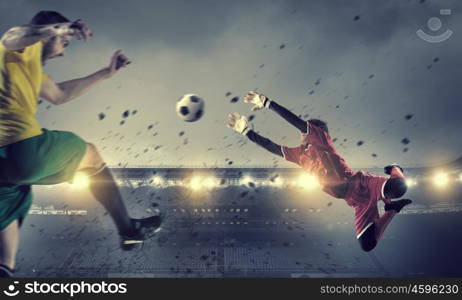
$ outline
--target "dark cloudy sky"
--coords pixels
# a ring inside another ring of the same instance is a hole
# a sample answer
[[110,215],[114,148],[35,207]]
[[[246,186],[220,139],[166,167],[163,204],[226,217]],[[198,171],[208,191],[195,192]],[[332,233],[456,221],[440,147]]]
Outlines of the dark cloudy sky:
[[[107,64],[114,50],[121,49],[134,61],[129,67],[80,98],[62,106],[47,108],[47,103],[40,104],[38,118],[44,128],[73,131],[97,145],[110,164],[196,166],[225,166],[230,159],[234,165],[274,165],[273,156],[250,143],[241,144],[246,140],[225,127],[225,115],[234,111],[250,115],[250,107],[242,102],[230,103],[231,97],[244,95],[247,91],[257,88],[299,114],[326,119],[340,152],[353,167],[380,166],[395,161],[405,166],[432,164],[456,158],[462,151],[461,127],[462,61],[462,1],[403,0],[385,1],[378,0],[222,1],[203,0],[147,1],[95,0],[65,1],[0,0],[0,28],[2,32],[15,25],[26,23],[38,10],[58,10],[71,19],[83,18],[94,31],[94,38],[88,42],[74,41],[64,57],[50,62],[45,71],[58,82],[88,74]],[[271,112],[256,112],[253,124],[258,131],[279,143],[294,146],[299,143],[299,133]],[[177,118],[174,109],[176,100],[185,93],[196,93],[206,100],[206,113],[198,123],[185,123]],[[454,35],[444,43],[432,44],[422,40],[415,34],[418,28],[426,29],[429,17],[440,17],[444,25],[437,35],[450,28]],[[119,126],[124,110],[138,111],[124,120],[125,124]],[[452,9],[452,16],[439,16],[440,9]],[[97,119],[100,112],[106,115],[104,120]],[[401,142],[406,137],[411,142],[405,145]],[[404,118],[407,114],[414,115],[409,121]],[[279,160],[279,166],[291,166]]]

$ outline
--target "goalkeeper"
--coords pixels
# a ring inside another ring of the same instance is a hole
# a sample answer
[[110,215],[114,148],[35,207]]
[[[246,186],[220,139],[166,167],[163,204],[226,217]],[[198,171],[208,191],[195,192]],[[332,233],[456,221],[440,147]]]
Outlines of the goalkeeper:
[[[323,121],[316,119],[305,121],[274,101],[262,94],[254,92],[250,92],[245,96],[244,101],[253,105],[252,112],[265,108],[273,111],[299,130],[301,134],[301,145],[296,147],[281,146],[253,131],[249,126],[247,118],[236,113],[228,114],[228,127],[233,129],[267,150],[291,162],[297,164],[310,174],[317,176],[323,191],[335,198],[343,199],[355,210],[355,226],[356,236],[362,249],[367,252],[375,248],[383,233],[390,222],[401,209],[412,202],[409,198],[394,201],[390,199],[401,198],[407,190],[405,178],[401,167],[394,164],[385,167],[385,172],[389,177],[379,176],[361,171],[355,172],[350,169],[344,160],[337,152],[329,134],[327,124]],[[385,212],[379,216],[378,207],[378,201],[383,201],[385,205]]]

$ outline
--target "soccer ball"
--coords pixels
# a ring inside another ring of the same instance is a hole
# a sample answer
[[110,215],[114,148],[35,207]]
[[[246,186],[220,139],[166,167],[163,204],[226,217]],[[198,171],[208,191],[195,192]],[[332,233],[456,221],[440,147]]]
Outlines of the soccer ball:
[[186,94],[179,99],[176,105],[176,110],[179,117],[183,120],[189,122],[194,122],[199,120],[202,116],[204,112],[204,100],[198,96],[193,94]]

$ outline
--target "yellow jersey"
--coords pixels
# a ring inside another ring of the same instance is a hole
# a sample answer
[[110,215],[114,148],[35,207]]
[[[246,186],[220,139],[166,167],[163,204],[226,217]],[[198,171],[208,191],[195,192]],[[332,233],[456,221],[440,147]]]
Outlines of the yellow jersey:
[[10,144],[38,135],[42,134],[41,127],[36,119],[37,103],[42,83],[46,81],[48,77],[42,70],[42,63],[41,58],[43,43],[39,42],[25,48],[23,52],[7,50],[0,41],[0,147]]

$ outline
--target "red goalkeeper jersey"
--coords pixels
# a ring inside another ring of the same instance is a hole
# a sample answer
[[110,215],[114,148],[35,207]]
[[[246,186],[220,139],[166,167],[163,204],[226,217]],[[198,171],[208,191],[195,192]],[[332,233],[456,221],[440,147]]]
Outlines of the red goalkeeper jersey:
[[317,177],[323,190],[330,195],[337,198],[343,198],[344,195],[339,195],[332,188],[347,181],[354,173],[348,166],[342,157],[338,154],[328,133],[316,126],[308,122],[308,130],[307,134],[309,139],[309,144],[306,148],[302,145],[294,148],[282,146],[282,151],[285,159],[299,165],[309,173]]

